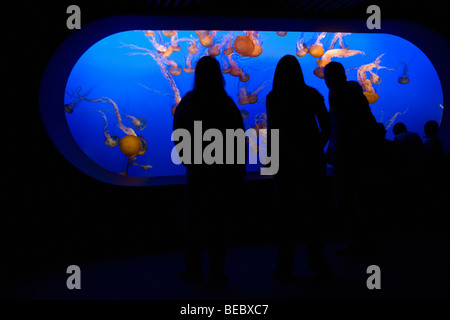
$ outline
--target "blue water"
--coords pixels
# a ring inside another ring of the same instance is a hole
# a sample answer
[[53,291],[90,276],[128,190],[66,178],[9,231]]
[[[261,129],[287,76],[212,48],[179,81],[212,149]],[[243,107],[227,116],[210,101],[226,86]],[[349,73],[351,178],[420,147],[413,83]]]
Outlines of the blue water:
[[[145,31],[128,31],[111,35],[99,41],[83,54],[73,68],[66,85],[65,105],[78,101],[77,93],[87,99],[79,100],[72,113],[66,113],[66,119],[71,132],[79,147],[94,161],[106,169],[116,173],[124,172],[127,167],[128,159],[118,148],[105,145],[104,120],[99,110],[107,117],[107,130],[110,135],[121,138],[126,135],[118,126],[118,121],[112,103],[88,101],[106,97],[113,100],[118,106],[123,125],[133,130],[147,140],[148,148],[146,153],[137,157],[135,163],[143,165],[152,165],[147,171],[138,166],[129,166],[128,176],[141,176],[145,177],[181,175],[185,173],[184,167],[173,163],[171,159],[173,144],[171,138],[173,117],[171,111],[175,103],[174,92],[155,60],[143,50],[129,47],[133,45],[149,50],[156,56],[157,52],[145,35]],[[365,54],[342,58],[332,58],[332,61],[340,61],[348,71],[348,80],[357,80],[357,67],[370,63],[382,54],[381,65],[388,68],[375,71],[381,78],[381,84],[373,85],[380,99],[370,107],[378,121],[388,127],[387,139],[393,139],[392,125],[400,121],[406,124],[409,130],[423,135],[423,125],[428,119],[440,122],[443,111],[443,95],[440,80],[433,65],[421,50],[411,43],[401,38],[385,34],[351,34],[343,38],[350,50],[362,50]],[[245,121],[247,127],[253,127],[256,116],[265,112],[265,98],[272,87],[271,82],[277,62],[285,54],[296,55],[296,43],[301,33],[290,32],[282,38],[273,32],[259,32],[259,38],[264,52],[258,57],[242,57],[235,53],[232,57],[246,74],[251,76],[245,84],[229,74],[225,74],[227,91],[237,104],[239,88],[245,86],[248,93],[263,87],[257,94],[258,100],[255,104],[237,105],[240,109],[248,110],[249,116]],[[308,54],[299,59],[306,82],[324,95],[327,106],[328,90],[323,80],[313,74],[317,59]],[[172,77],[181,96],[192,89],[194,74],[183,72]],[[181,67],[186,67],[188,41],[180,41],[181,51],[172,53],[168,58]],[[147,126],[141,131],[134,128],[131,120],[123,115],[129,115],[147,120]],[[408,69],[407,75],[411,81],[407,84],[400,84],[397,79],[403,74],[404,64]],[[178,31],[178,38],[198,38],[194,31]],[[302,33],[308,45],[312,44],[317,33]],[[214,39],[216,44],[221,42],[229,31],[219,31]],[[193,59],[193,64],[207,50],[200,43],[198,52]],[[333,34],[329,32],[322,42],[325,49],[329,47]],[[225,57],[222,52],[216,59],[224,66]],[[258,171],[258,165],[249,165],[248,171]],[[170,44],[170,37],[161,36],[166,45]],[[243,31],[234,31],[232,36],[245,35]],[[389,127],[389,121],[399,112],[394,121]]]

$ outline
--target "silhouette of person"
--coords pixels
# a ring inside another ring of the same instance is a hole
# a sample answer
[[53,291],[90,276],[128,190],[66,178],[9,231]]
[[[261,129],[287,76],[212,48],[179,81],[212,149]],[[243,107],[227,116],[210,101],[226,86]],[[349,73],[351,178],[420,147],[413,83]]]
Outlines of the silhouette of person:
[[331,62],[325,67],[324,72],[325,83],[329,89],[329,109],[332,128],[331,145],[335,147],[332,151],[334,161],[333,166],[336,205],[339,211],[346,217],[348,230],[351,242],[349,246],[339,253],[359,254],[366,253],[370,250],[367,228],[363,226],[365,216],[363,211],[369,207],[371,200],[370,187],[374,185],[372,179],[376,174],[375,156],[376,152],[374,148],[376,137],[375,129],[376,121],[360,85],[353,81],[347,81],[344,67],[339,62]]
[[426,181],[426,190],[428,191],[428,195],[427,199],[430,205],[433,209],[437,209],[442,206],[442,202],[444,197],[444,186],[443,182],[445,179],[444,152],[442,142],[438,134],[439,128],[439,124],[433,120],[425,122],[424,129],[424,137],[426,140],[424,144],[424,173]]
[[[224,138],[223,163],[206,164],[203,159],[198,165],[192,162],[195,149],[191,147],[191,163],[185,161],[187,181],[185,189],[185,226],[186,242],[185,269],[179,277],[189,281],[201,281],[205,274],[201,263],[202,255],[202,235],[209,254],[209,269],[208,284],[214,286],[222,285],[226,280],[225,272],[226,252],[226,229],[230,212],[237,209],[233,207],[233,201],[237,196],[245,175],[245,164],[225,164],[227,153],[225,146],[225,129],[244,129],[243,119],[237,106],[225,91],[225,83],[219,63],[214,57],[204,56],[198,61],[195,72],[194,88],[183,97],[176,109],[174,116],[173,129],[183,128],[189,131],[191,135],[191,144],[194,140],[194,121],[202,121],[202,137],[206,130],[214,128],[220,130]],[[200,150],[202,153],[207,145],[204,141]]]
[[424,149],[422,140],[417,133],[408,131],[406,126],[403,122],[398,122],[393,127],[393,132],[395,136],[394,141],[397,144],[399,153],[399,175],[401,184],[397,191],[403,209],[397,212],[404,221],[414,222],[414,215],[420,213],[416,210],[423,205],[422,195],[420,191],[423,184],[423,171]]
[[266,109],[268,120],[268,129],[279,129],[279,169],[275,177],[277,210],[276,215],[278,254],[276,265],[272,271],[272,275],[283,280],[292,280],[295,255],[296,241],[295,235],[299,233],[301,227],[305,236],[308,262],[314,274],[311,280],[320,284],[328,283],[331,278],[331,274],[324,253],[323,243],[320,237],[320,221],[323,220],[324,213],[326,166],[325,155],[323,149],[329,139],[331,132],[328,114],[322,95],[315,89],[305,84],[301,67],[297,59],[291,55],[286,55],[278,61],[273,80],[273,89],[268,95],[266,101]]

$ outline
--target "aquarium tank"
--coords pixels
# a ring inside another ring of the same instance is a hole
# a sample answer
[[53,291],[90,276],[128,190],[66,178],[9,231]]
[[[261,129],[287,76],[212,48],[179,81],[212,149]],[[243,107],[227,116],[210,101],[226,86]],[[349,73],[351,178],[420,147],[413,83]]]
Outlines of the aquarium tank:
[[[387,131],[387,139],[393,139],[392,127],[397,122],[404,122],[409,130],[423,135],[423,125],[429,120],[441,121],[443,110],[443,92],[437,72],[425,54],[412,43],[394,35],[384,34],[267,31],[181,30],[133,30],[113,34],[100,40],[84,52],[72,69],[65,86],[64,105],[65,118],[71,134],[79,147],[90,159],[103,168],[115,174],[133,177],[162,177],[185,175],[185,167],[174,163],[170,157],[175,143],[171,139],[174,112],[181,99],[193,86],[196,62],[204,55],[214,56],[220,63],[226,83],[226,91],[240,110],[246,128],[264,129],[267,125],[265,103],[266,97],[272,88],[272,80],[277,63],[281,57],[288,54],[296,56],[300,62],[306,83],[315,88],[323,95],[328,109],[328,91],[323,78],[324,67],[331,61],[337,61],[343,64],[349,80],[358,81],[378,122],[383,123]],[[260,164],[247,164],[247,172],[258,172]],[[258,142],[250,137],[249,142],[253,147]],[[250,152],[258,152],[259,148],[250,148]],[[290,117],[288,110],[285,116]]]

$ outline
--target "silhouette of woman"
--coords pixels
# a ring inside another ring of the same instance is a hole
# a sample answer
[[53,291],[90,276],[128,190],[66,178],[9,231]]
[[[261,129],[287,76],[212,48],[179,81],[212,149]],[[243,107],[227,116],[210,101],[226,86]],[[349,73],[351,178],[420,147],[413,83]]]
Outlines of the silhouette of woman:
[[313,280],[328,281],[331,275],[323,250],[323,244],[319,237],[320,229],[319,222],[323,217],[323,203],[326,196],[325,189],[326,166],[325,155],[323,150],[331,134],[329,117],[322,95],[315,89],[305,84],[301,67],[297,59],[291,55],[286,55],[278,62],[275,72],[272,91],[268,94],[266,107],[267,111],[269,129],[279,129],[279,153],[280,164],[279,171],[275,176],[276,186],[278,259],[272,274],[276,277],[286,281],[294,278],[292,269],[295,256],[295,234],[299,233],[298,228],[303,226],[306,242],[308,263],[314,273]]
[[[185,270],[179,277],[189,281],[201,281],[203,277],[203,269],[201,264],[202,248],[202,235],[209,252],[209,272],[208,283],[213,286],[221,285],[226,281],[225,272],[226,249],[225,234],[228,214],[236,210],[232,205],[245,175],[245,164],[207,164],[203,162],[198,164],[193,164],[194,149],[191,145],[191,163],[183,163],[186,167],[187,183],[185,189],[185,229],[186,241]],[[194,89],[186,94],[177,107],[174,115],[173,130],[183,128],[189,131],[191,135],[191,144],[194,140],[194,121],[202,121],[202,137],[205,130],[213,128],[220,130],[224,138],[226,129],[244,129],[244,124],[239,109],[225,91],[225,83],[218,60],[209,56],[204,56],[198,61],[195,72]],[[202,154],[206,146],[204,142],[201,149]],[[226,148],[223,152],[223,159],[226,159]]]

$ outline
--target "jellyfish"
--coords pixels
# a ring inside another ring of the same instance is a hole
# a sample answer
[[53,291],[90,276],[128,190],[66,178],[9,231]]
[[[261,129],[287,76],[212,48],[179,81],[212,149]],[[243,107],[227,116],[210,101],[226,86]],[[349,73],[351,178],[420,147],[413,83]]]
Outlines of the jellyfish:
[[140,50],[142,52],[136,52],[128,53],[128,55],[148,55],[154,59],[160,67],[160,71],[168,82],[174,94],[175,104],[176,107],[181,100],[181,96],[178,88],[173,78],[171,73],[167,70],[166,65],[169,65],[177,67],[177,64],[173,61],[169,60],[165,57],[159,54],[156,54],[152,51],[146,48],[144,48],[131,44],[123,44],[131,49]]
[[263,51],[261,44],[258,38],[259,36],[258,31],[245,31],[245,34],[246,32],[248,38],[253,42],[254,46],[253,50],[252,51],[249,56],[252,57],[258,57]]
[[186,59],[186,67],[183,68],[184,71],[188,73],[192,73],[195,72],[195,68],[192,68],[192,62],[193,54],[191,53],[190,52]]
[[244,105],[247,104],[254,104],[258,101],[258,97],[257,94],[267,86],[271,81],[272,80],[268,80],[263,83],[256,89],[248,94],[247,88],[247,84],[242,84],[239,89],[238,92],[238,104]]
[[394,114],[391,118],[385,125],[385,129],[388,130],[392,125],[396,119],[399,115],[403,115],[404,114],[408,111],[409,107],[407,108],[406,109],[406,110],[402,112],[398,112]]
[[[155,38],[155,34],[154,32],[151,36],[147,35],[147,32],[143,34],[145,34],[147,38],[155,49],[156,49],[159,54],[163,54],[166,57],[170,56],[173,51],[173,47],[171,46],[166,46],[162,40],[161,41],[161,36],[159,30],[158,33],[160,39],[160,43],[157,42]],[[126,43],[125,46],[127,46]]]
[[331,62],[331,58],[336,57],[341,58],[346,57],[350,57],[355,55],[360,54],[364,55],[365,53],[362,51],[357,50],[339,49],[331,49],[327,51],[322,55],[321,59],[317,59],[317,65],[322,68],[326,66],[327,64]]
[[255,46],[252,40],[247,36],[242,35],[237,37],[236,38],[234,42],[234,50],[240,55],[244,57],[250,56],[255,48]]
[[213,39],[217,31],[212,31],[211,34],[209,30],[202,30],[200,31],[196,31],[196,33],[201,44],[205,47],[210,47],[214,45],[214,41]]
[[377,85],[381,83],[381,78],[375,73],[371,71],[370,72],[371,74],[370,79],[371,83]]
[[319,58],[323,55],[325,51],[321,42],[324,37],[325,37],[327,33],[325,32],[323,32],[318,35],[316,40],[313,45],[309,48],[309,53],[314,57]]
[[173,65],[168,68],[169,73],[173,75],[180,75],[182,71],[182,68],[177,66],[178,65]]
[[180,39],[178,39],[178,36],[176,32],[172,37],[171,35],[171,46],[173,50],[173,52],[177,52],[181,51],[181,46],[179,46],[178,41],[179,43]]
[[234,48],[232,46],[232,33],[230,33],[225,36],[224,44],[225,42],[226,47],[223,51],[224,56],[225,55],[229,55],[233,53],[234,52]]
[[85,100],[85,97],[89,94],[92,89],[88,91],[88,92],[84,94],[80,94],[81,90],[81,87],[78,87],[75,93],[71,92],[72,93],[66,92],[66,93],[70,98],[74,98],[74,96],[76,97],[75,101],[71,103],[67,104],[64,104],[64,109],[67,113],[71,114],[78,105],[82,100]]
[[406,63],[402,62],[398,63],[401,64],[404,66],[403,71],[401,75],[398,79],[398,82],[401,84],[408,84],[410,80],[407,74],[408,70]]
[[119,143],[120,138],[117,136],[111,136],[108,131],[108,124],[107,119],[105,113],[100,110],[97,110],[102,116],[104,120],[104,127],[103,134],[104,134],[106,138],[104,142],[104,144],[110,147],[114,147],[118,145]]
[[350,33],[336,33],[331,41],[330,45],[328,49],[329,50],[334,49],[335,43],[338,42],[341,49],[348,49],[348,45],[347,47],[344,42],[343,37],[352,34]]
[[322,79],[324,79],[324,67],[318,67],[313,70],[313,74]]
[[250,76],[244,73],[243,71],[238,65],[232,58],[232,55],[228,55],[227,57],[230,64],[229,70],[222,70],[223,73],[230,73],[230,75],[237,77],[239,77],[240,81],[245,82],[249,80]]
[[145,32],[145,36],[149,37],[154,36],[154,32],[152,30],[148,30]]
[[132,157],[137,155],[141,150],[142,146],[141,139],[136,135],[127,135],[121,138],[119,144],[119,147],[122,153],[129,157]]
[[176,35],[177,34],[177,30],[163,30],[162,32],[165,36],[170,37],[172,37]]
[[126,117],[132,120],[132,123],[135,129],[140,131],[144,129],[146,127],[147,123],[145,119],[143,118],[137,118],[133,116],[129,115],[126,115],[122,114],[122,116]]
[[384,54],[381,54],[374,62],[364,65],[358,68],[357,73],[357,77],[359,83],[363,89],[363,92],[367,99],[370,105],[377,102],[379,97],[372,85],[372,83],[368,78],[367,80],[366,72],[373,73],[372,70],[375,69],[379,69],[383,68],[387,69],[386,67],[380,66],[380,60]]
[[215,44],[217,45],[211,46],[208,48],[208,54],[213,57],[214,57],[220,54],[220,44]]
[[300,57],[304,57],[309,51],[304,41],[304,33],[302,32],[299,37],[296,44],[297,48],[296,56]]
[[286,31],[277,31],[276,34],[281,37],[282,37],[286,36],[288,32]]
[[245,119],[249,117],[249,112],[247,110],[243,109],[240,110],[240,112],[243,120],[244,119]]
[[138,137],[141,143],[141,147],[137,154],[135,155],[139,156],[142,155],[146,153],[148,149],[148,145],[146,140],[142,135],[141,137],[140,135],[136,137]]

